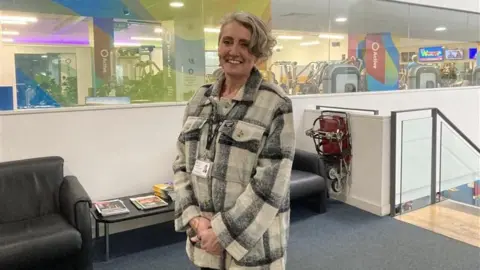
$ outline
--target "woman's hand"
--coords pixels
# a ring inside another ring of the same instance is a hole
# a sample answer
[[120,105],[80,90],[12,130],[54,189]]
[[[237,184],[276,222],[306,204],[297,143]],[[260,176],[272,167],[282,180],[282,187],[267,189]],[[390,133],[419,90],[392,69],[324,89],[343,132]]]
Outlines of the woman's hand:
[[195,243],[200,241],[199,234],[202,232],[211,228],[210,220],[204,217],[195,217],[190,221],[190,225],[191,227],[194,231],[196,235],[197,236],[192,237],[191,240],[191,241]]
[[198,237],[201,242],[201,248],[208,252],[209,253],[220,256],[222,254],[223,248],[220,244],[216,235],[213,230],[212,228],[202,231],[198,234]]

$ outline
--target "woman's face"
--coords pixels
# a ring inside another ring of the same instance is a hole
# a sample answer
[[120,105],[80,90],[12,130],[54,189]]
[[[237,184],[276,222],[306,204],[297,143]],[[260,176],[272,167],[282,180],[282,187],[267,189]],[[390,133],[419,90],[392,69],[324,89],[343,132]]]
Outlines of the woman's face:
[[249,44],[251,39],[251,35],[250,31],[238,22],[231,22],[223,27],[219,43],[218,53],[221,66],[227,76],[240,77],[249,76],[252,69],[257,59],[254,55],[249,52]]

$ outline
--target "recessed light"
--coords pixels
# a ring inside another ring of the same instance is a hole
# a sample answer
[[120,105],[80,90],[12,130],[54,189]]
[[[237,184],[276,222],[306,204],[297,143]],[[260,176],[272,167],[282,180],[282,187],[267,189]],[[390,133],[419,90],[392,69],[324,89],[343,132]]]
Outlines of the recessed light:
[[163,33],[163,29],[161,28],[155,28],[154,31],[156,33]]
[[306,42],[300,43],[300,46],[311,46],[318,45],[321,43],[318,41],[314,41],[310,42]]
[[288,40],[302,40],[303,38],[303,36],[289,36],[281,35],[277,37],[277,39]]
[[22,21],[14,21],[4,20],[0,19],[0,24],[18,25],[26,25],[27,23],[28,22]]
[[439,26],[441,27],[438,27],[434,30],[438,32],[445,31],[447,30],[447,28],[443,26]]
[[162,41],[162,38],[148,37],[131,37],[131,40],[147,41]]
[[2,38],[1,40],[2,42],[6,42],[11,43],[9,42],[14,42],[14,40],[10,38]]
[[185,3],[181,2],[175,1],[177,2],[170,2],[170,7],[179,8],[184,6],[184,4]]
[[115,42],[114,45],[116,47],[139,47],[143,45],[139,43],[122,42]]
[[334,20],[337,22],[346,22],[347,20],[347,18],[345,17],[339,17]]
[[19,32],[15,31],[0,31],[0,35],[7,36],[18,36],[19,34]]
[[31,22],[33,23],[38,21],[38,19],[34,17],[30,17],[14,16],[0,16],[0,21],[20,22]]
[[344,39],[344,36],[340,35],[323,34],[322,34],[321,34],[317,37],[324,39]]

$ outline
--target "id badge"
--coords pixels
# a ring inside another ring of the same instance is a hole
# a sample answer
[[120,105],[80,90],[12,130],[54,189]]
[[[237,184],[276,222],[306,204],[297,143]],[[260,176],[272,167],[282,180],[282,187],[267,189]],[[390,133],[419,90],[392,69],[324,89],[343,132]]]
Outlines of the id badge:
[[210,174],[211,166],[212,168],[212,163],[208,161],[199,159],[197,159],[194,166],[192,173],[194,175],[201,178],[208,178]]

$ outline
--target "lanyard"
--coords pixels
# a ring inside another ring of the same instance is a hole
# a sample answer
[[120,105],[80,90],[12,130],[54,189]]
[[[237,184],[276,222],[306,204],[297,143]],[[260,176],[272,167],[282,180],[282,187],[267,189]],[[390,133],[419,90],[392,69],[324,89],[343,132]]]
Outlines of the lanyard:
[[[211,100],[212,108],[212,110],[208,118],[208,132],[206,150],[210,151],[213,143],[218,134],[220,128],[222,124],[223,123],[219,121],[218,108],[218,104],[215,100]],[[230,110],[226,115],[225,118],[226,119],[230,118],[233,114],[235,108],[238,103],[236,101]],[[212,128],[215,123],[216,125],[215,129]]]

